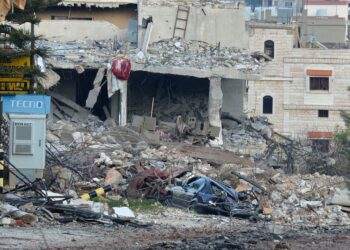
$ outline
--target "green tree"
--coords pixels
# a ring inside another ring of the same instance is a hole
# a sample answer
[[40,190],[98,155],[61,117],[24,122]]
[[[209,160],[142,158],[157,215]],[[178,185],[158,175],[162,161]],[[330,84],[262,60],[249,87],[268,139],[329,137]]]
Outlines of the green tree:
[[335,141],[337,145],[338,149],[338,151],[341,155],[345,156],[347,163],[347,169],[349,173],[350,171],[350,114],[347,113],[343,111],[342,110],[341,115],[345,123],[345,129],[342,130],[335,133]]
[[[35,54],[46,58],[47,50],[42,48],[36,48],[35,41],[42,39],[42,37],[34,35],[34,26],[40,22],[39,17],[35,14],[40,10],[56,4],[57,4],[58,0],[27,0],[24,10],[15,8],[7,14],[6,19],[7,22],[0,24],[0,42],[3,46],[0,47],[0,57],[2,61],[7,61],[24,56],[30,56],[30,64],[26,67],[19,69],[3,67],[0,67],[0,75],[8,74],[17,75],[23,73],[31,78],[35,76],[43,76],[38,67],[35,65],[34,60]],[[17,28],[19,24],[30,23],[31,28],[29,31],[22,28]]]

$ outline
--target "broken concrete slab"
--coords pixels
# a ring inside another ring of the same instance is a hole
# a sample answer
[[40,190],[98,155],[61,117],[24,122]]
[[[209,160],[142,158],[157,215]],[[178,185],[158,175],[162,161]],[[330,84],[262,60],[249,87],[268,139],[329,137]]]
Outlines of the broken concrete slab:
[[135,219],[136,217],[133,211],[131,210],[127,207],[114,207],[112,208],[114,212],[117,217],[123,220],[125,220],[129,221]]
[[160,143],[160,138],[159,134],[157,134],[153,132],[145,130],[143,130],[142,133],[147,140],[148,143],[152,145],[159,145]]
[[101,87],[99,86],[94,87],[92,90],[89,91],[88,98],[87,97],[85,107],[89,108],[93,108],[95,104],[97,101],[99,94],[101,90]]
[[74,102],[63,96],[57,93],[49,90],[47,94],[54,98],[58,101],[65,104],[73,109],[78,112],[86,112],[86,110]]
[[137,128],[142,129],[144,122],[144,117],[142,116],[134,115],[132,118],[132,127],[136,127]]
[[338,188],[331,199],[330,203],[336,205],[346,206],[350,207],[350,190],[348,189],[346,189],[340,190]]
[[214,148],[204,147],[192,146],[188,145],[184,145],[178,148],[178,150],[194,158],[197,158],[216,163],[217,164],[236,163],[240,164],[244,166],[250,166],[253,164],[250,160],[243,158],[232,152]]
[[144,119],[144,123],[143,128],[150,131],[155,131],[156,129],[156,118],[154,117],[145,116]]

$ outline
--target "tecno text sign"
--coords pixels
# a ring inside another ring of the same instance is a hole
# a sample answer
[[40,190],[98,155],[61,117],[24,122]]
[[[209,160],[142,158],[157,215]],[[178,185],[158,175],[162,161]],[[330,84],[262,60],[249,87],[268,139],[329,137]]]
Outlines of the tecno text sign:
[[8,113],[17,113],[38,114],[48,114],[50,111],[50,96],[40,95],[15,95],[11,96],[3,96],[3,112]]

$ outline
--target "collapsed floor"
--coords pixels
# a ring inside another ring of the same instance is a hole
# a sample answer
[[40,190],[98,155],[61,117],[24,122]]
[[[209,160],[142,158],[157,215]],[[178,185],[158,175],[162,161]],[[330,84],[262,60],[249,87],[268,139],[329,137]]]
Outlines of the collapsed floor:
[[[188,117],[196,117],[197,120],[208,120],[208,106],[209,84],[209,80],[205,79],[181,76],[156,74],[145,72],[135,72],[132,73],[128,82],[128,103],[128,116],[130,120],[134,115],[138,115],[142,116],[147,114],[151,117],[151,112],[153,111],[153,116],[157,118],[158,121],[175,122],[178,115],[181,115],[186,121]],[[153,110],[152,109],[152,101],[153,103]]]
[[[308,226],[350,225],[348,192],[346,178],[339,176],[330,176],[318,173],[305,175],[284,173],[288,170],[288,151],[281,153],[290,145],[286,142],[277,141],[271,131],[270,125],[259,119],[240,122],[229,120],[223,123],[226,150],[200,146],[188,137],[197,137],[189,133],[185,138],[181,137],[173,130],[167,129],[166,133],[158,126],[155,131],[148,131],[160,135],[159,145],[151,145],[146,137],[133,127],[119,127],[110,119],[103,122],[98,118],[86,112],[79,112],[80,119],[62,119],[58,121],[50,120],[48,124],[47,139],[47,163],[45,188],[49,187],[54,196],[62,196],[62,201],[57,201],[41,189],[40,182],[21,189],[10,190],[3,200],[15,206],[7,207],[6,203],[0,206],[2,213],[6,212],[1,220],[1,224],[32,224],[38,221],[48,221],[40,207],[45,204],[44,208],[53,211],[50,220],[67,221],[86,218],[86,214],[77,217],[67,216],[67,207],[79,215],[81,205],[94,213],[88,215],[91,220],[103,223],[110,219],[114,222],[121,223],[117,215],[108,215],[112,208],[107,205],[108,200],[120,201],[127,205],[129,200],[140,199],[154,199],[162,201],[170,189],[179,183],[184,183],[193,176],[205,176],[231,186],[239,193],[246,192],[254,193],[257,203],[258,220],[268,221],[273,224]],[[81,195],[110,184],[112,190],[106,194],[107,200],[87,201],[80,199]],[[6,214],[19,206],[32,215],[8,220]],[[294,165],[311,155],[316,155],[311,151],[307,151],[308,146],[298,146],[310,154],[301,156],[296,145],[293,152]],[[16,193],[21,199],[13,199],[10,193]],[[324,165],[324,154],[317,163]],[[133,213],[127,221],[138,219]],[[219,206],[208,202],[208,206]],[[27,202],[32,205],[22,206]],[[65,205],[59,205],[65,200]]]

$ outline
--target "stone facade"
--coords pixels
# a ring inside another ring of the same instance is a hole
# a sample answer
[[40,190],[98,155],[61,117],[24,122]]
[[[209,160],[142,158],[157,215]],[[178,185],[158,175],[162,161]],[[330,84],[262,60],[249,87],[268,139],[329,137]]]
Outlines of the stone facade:
[[[308,132],[316,131],[325,132],[333,132],[340,128],[344,127],[344,123],[340,115],[340,110],[350,111],[349,94],[348,87],[350,87],[350,50],[327,50],[315,49],[295,48],[294,35],[292,26],[264,24],[256,24],[250,26],[250,37],[249,46],[252,51],[264,51],[264,41],[269,40],[274,41],[274,57],[262,74],[262,79],[258,81],[249,81],[248,98],[246,105],[246,113],[251,116],[264,116],[268,117],[269,121],[274,124],[276,131],[295,137],[306,137]],[[310,90],[310,77],[317,77],[307,72],[326,72],[332,75],[328,76],[329,86],[329,90]],[[263,114],[263,100],[264,96],[271,96],[273,99],[273,109],[272,114]],[[320,117],[319,110],[324,110],[328,111],[328,117]]]

